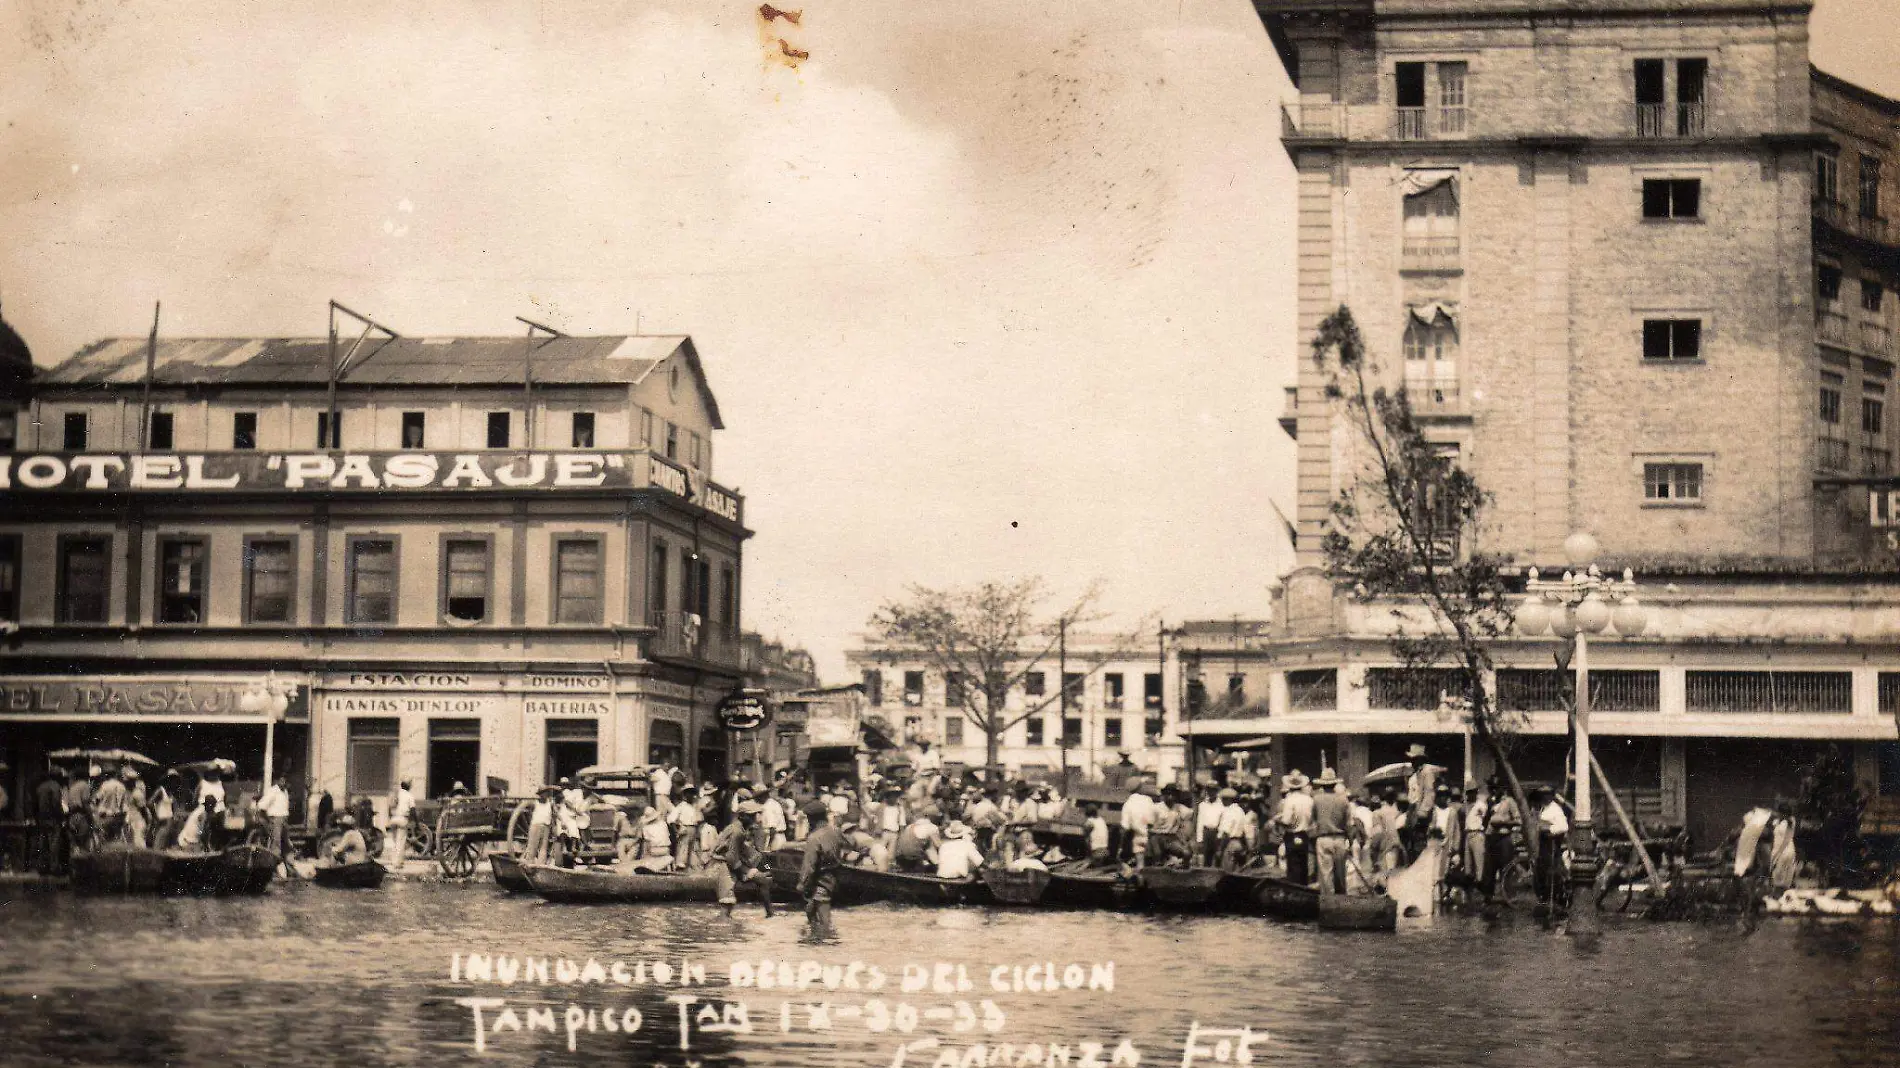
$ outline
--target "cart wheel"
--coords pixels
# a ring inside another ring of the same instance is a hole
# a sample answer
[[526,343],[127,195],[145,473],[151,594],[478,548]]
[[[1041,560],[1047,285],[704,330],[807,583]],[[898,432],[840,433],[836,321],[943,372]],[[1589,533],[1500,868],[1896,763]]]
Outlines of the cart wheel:
[[365,842],[366,849],[371,858],[383,858],[386,841],[385,832],[379,828],[369,827],[367,828],[359,828],[362,832]]
[[511,851],[518,855],[525,853],[534,801],[522,801],[516,805],[509,818],[506,828],[506,841]]
[[451,846],[444,846],[439,863],[445,875],[455,878],[465,878],[473,875],[477,863],[481,855],[481,845],[472,839],[457,839]]
[[253,826],[247,832],[244,838],[245,844],[268,848],[274,845],[270,829],[264,826]]
[[407,851],[409,855],[422,859],[433,859],[436,851],[436,834],[434,826],[421,821],[411,821],[407,831]]

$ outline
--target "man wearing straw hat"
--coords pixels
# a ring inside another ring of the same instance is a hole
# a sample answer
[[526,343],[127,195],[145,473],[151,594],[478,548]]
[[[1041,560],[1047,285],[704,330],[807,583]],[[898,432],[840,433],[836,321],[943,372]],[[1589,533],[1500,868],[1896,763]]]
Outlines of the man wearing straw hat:
[[1347,865],[1350,852],[1350,828],[1352,819],[1346,795],[1340,791],[1340,780],[1331,768],[1323,768],[1321,774],[1312,782],[1317,791],[1312,800],[1312,833],[1320,892],[1324,894],[1343,894],[1346,890]]

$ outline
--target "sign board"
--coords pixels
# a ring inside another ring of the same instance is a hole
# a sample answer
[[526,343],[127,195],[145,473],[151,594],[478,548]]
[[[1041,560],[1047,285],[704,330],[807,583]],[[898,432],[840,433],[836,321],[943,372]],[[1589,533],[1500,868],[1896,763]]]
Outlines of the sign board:
[[[243,708],[242,697],[262,687],[262,679],[214,679],[90,676],[86,677],[26,677],[0,678],[0,716],[10,719],[109,718],[113,719],[214,720],[264,721],[268,715]],[[309,688],[298,685],[291,693],[285,720],[306,722],[309,717]]]
[[728,731],[747,731],[757,729],[770,719],[770,711],[765,690],[750,688],[733,692],[720,701],[717,711],[721,723]]
[[808,717],[806,732],[812,747],[845,746],[855,749],[859,744],[859,718],[855,707],[849,702],[812,700],[805,703]]

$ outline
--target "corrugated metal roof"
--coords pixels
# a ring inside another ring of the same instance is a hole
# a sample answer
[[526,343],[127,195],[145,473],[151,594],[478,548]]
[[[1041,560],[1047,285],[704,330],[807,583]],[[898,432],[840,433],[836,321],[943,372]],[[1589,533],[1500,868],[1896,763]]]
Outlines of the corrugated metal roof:
[[[682,336],[369,338],[356,347],[353,337],[338,340],[339,360],[357,348],[341,379],[354,385],[498,385],[519,383],[532,347],[535,382],[546,384],[636,383],[656,364],[691,342]],[[327,384],[329,356],[328,339],[162,339],[156,344],[155,385]],[[143,382],[147,344],[145,338],[112,338],[91,344],[40,377],[41,386],[136,385]]]

